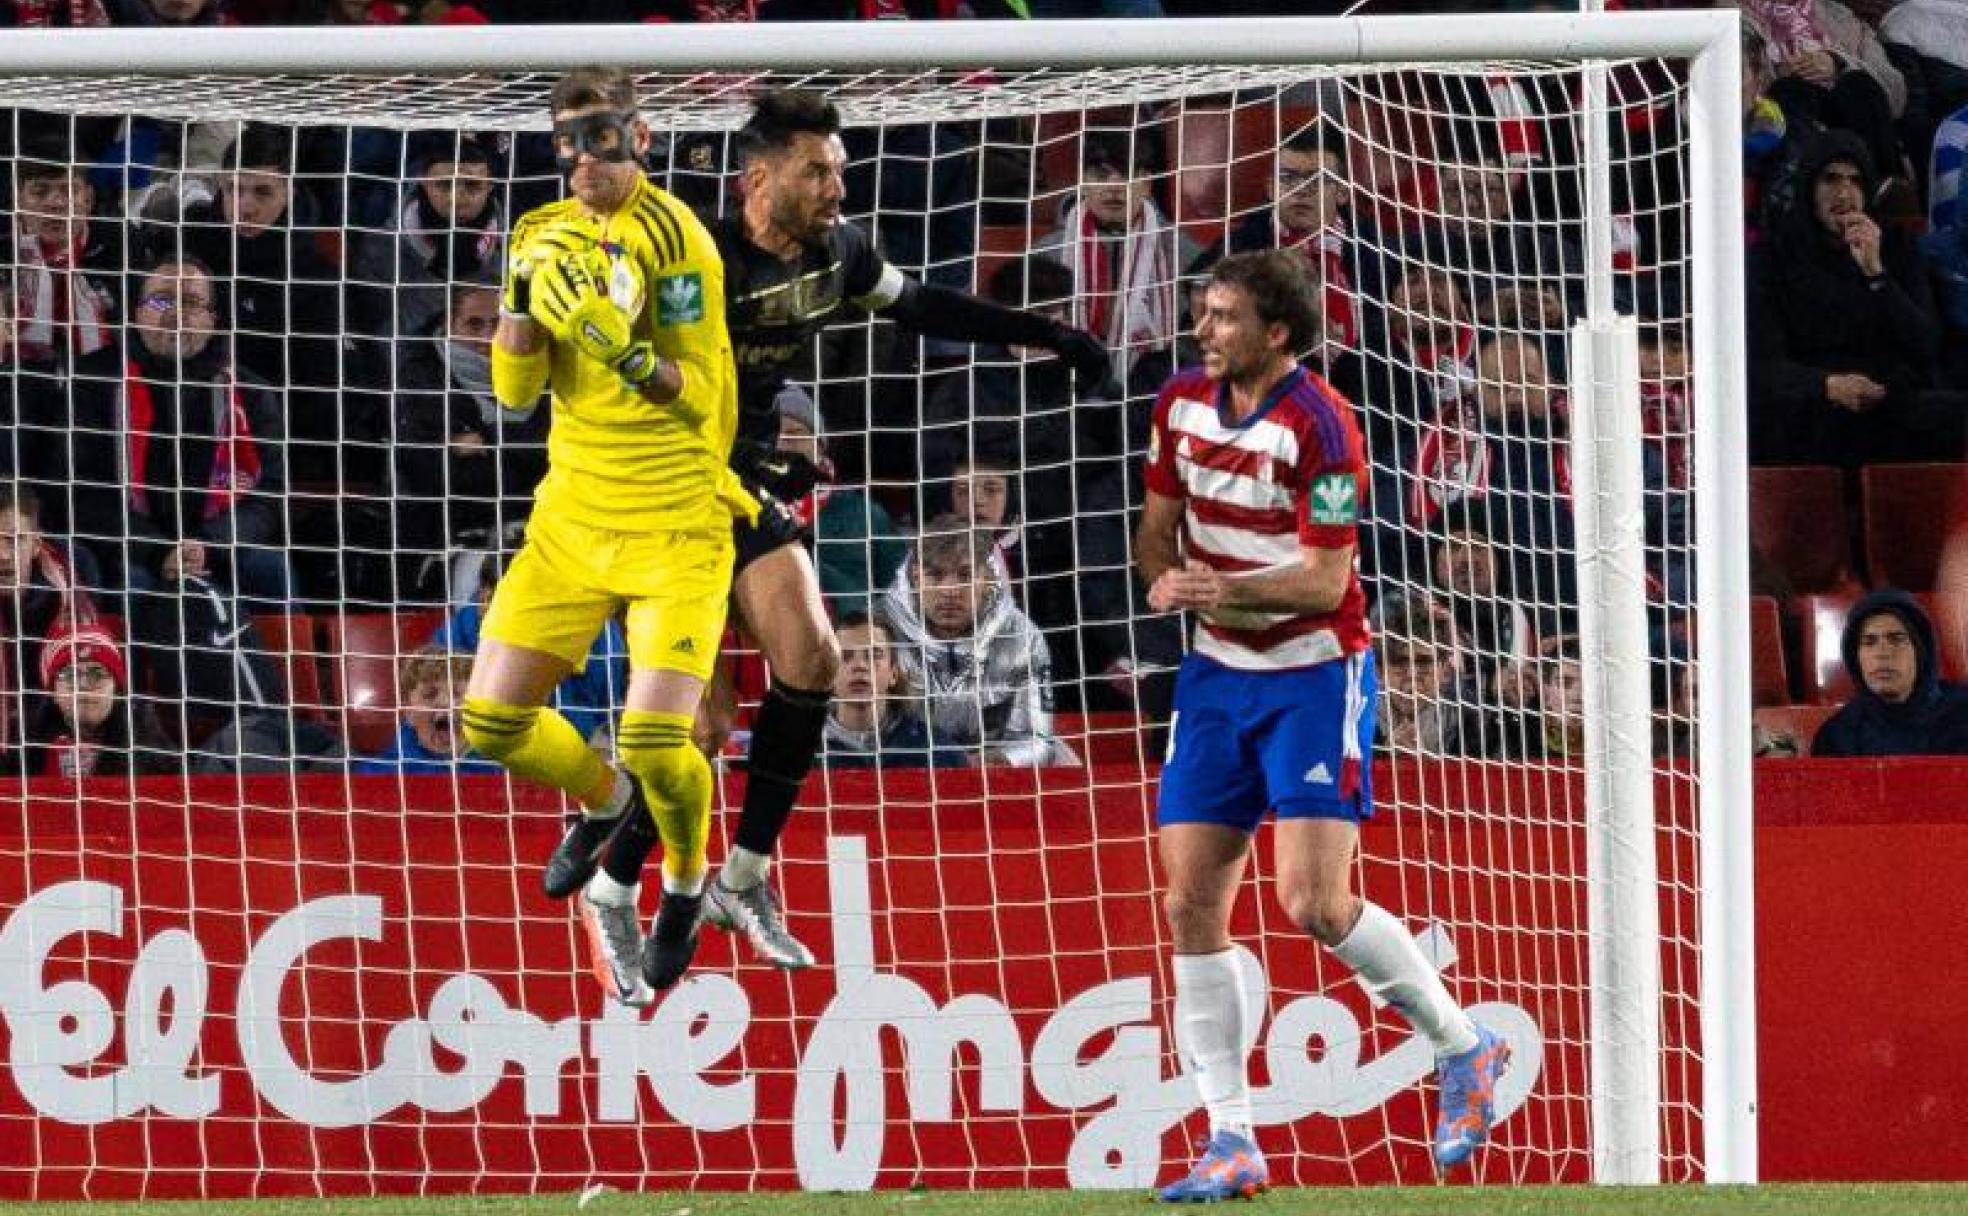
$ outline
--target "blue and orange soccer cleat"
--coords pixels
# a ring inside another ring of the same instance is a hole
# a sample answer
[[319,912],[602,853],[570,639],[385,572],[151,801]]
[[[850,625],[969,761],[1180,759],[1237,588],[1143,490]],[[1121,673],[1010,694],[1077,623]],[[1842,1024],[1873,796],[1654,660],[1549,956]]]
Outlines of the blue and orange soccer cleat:
[[1439,1060],[1440,1112],[1435,1130],[1433,1154],[1439,1169],[1449,1170],[1465,1163],[1486,1139],[1494,1120],[1495,1084],[1510,1065],[1511,1045],[1478,1023],[1478,1043],[1468,1051]]
[[1233,1132],[1217,1130],[1206,1144],[1203,1154],[1186,1177],[1160,1190],[1158,1197],[1161,1202],[1215,1202],[1238,1198],[1250,1198],[1268,1189],[1268,1170],[1261,1153],[1252,1141]]

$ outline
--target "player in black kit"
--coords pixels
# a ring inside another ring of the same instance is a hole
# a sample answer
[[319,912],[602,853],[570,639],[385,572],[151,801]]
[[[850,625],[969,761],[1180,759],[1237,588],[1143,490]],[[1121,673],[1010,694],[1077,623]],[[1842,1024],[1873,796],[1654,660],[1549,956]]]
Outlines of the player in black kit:
[[[812,965],[813,954],[789,932],[768,878],[769,860],[821,745],[840,649],[825,609],[817,576],[791,508],[825,476],[804,457],[778,451],[779,417],[775,400],[790,367],[818,331],[858,310],[879,313],[929,337],[1050,348],[1069,363],[1081,392],[1093,393],[1110,375],[1109,353],[1094,336],[1033,314],[1000,306],[959,291],[914,282],[882,258],[862,229],[841,219],[846,161],[837,107],[817,92],[788,88],[761,94],[735,142],[743,191],[742,208],[710,225],[725,265],[726,311],[739,377],[740,419],[732,466],[764,505],[756,525],[738,524],[734,600],[738,618],[765,655],[772,681],[753,725],[744,804],[729,856],[707,892],[706,919],[747,935],[762,958],[788,970]],[[729,707],[709,698],[714,738],[727,730]]]

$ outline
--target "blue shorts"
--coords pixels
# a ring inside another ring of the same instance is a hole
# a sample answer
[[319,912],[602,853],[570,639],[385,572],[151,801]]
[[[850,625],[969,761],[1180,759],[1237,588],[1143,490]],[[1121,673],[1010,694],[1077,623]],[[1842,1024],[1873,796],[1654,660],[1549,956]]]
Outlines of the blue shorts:
[[1282,672],[1253,672],[1230,668],[1192,652],[1178,673],[1168,751],[1157,803],[1157,823],[1215,823],[1252,832],[1268,809],[1282,818],[1334,818],[1358,822],[1372,815],[1369,758],[1375,726],[1376,679],[1370,650],[1310,667]]

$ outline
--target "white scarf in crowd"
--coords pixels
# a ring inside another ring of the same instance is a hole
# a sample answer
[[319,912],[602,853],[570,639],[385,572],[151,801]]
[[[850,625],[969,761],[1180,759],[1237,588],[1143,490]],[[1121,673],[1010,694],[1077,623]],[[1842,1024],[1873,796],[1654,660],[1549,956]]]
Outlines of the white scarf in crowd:
[[19,357],[28,362],[46,362],[67,355],[80,356],[92,353],[110,343],[111,297],[88,280],[80,267],[82,241],[65,258],[50,262],[38,237],[22,234],[16,242],[19,260],[16,276],[19,294],[15,304]]
[[[1116,377],[1124,381],[1133,361],[1148,349],[1169,342],[1175,334],[1174,284],[1174,232],[1151,200],[1144,200],[1140,212],[1123,238],[1102,237],[1086,208],[1079,208],[1071,218],[1068,264],[1073,271],[1073,323],[1103,339],[1112,353]],[[1107,254],[1113,240],[1123,241],[1118,284],[1114,282]]]

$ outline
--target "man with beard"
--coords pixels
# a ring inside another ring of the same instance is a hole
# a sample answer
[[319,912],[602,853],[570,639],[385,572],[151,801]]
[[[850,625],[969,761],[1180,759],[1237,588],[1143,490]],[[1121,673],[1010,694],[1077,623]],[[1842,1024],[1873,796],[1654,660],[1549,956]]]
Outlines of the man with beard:
[[1964,425],[1963,395],[1932,390],[1943,333],[1926,266],[1912,242],[1896,229],[1884,229],[1866,210],[1879,182],[1870,156],[1856,135],[1830,130],[1817,141],[1804,159],[1804,196],[1753,253],[1748,275],[1748,333],[1750,381],[1750,459],[1755,464],[1830,463],[1850,467],[1881,460],[1929,459],[1936,452],[1958,452]]
[[[744,804],[730,855],[706,894],[706,920],[745,933],[765,960],[790,970],[812,965],[813,953],[789,932],[767,875],[771,857],[820,746],[841,656],[802,531],[788,506],[811,491],[823,474],[812,462],[778,449],[777,397],[791,367],[810,347],[814,334],[854,309],[878,313],[931,338],[1043,347],[1068,360],[1083,392],[1092,392],[1107,377],[1107,351],[1093,336],[1045,317],[994,304],[962,292],[914,282],[882,258],[863,229],[840,218],[846,165],[839,112],[822,94],[786,88],[763,93],[736,139],[743,192],[742,208],[711,226],[726,267],[726,298],[739,383],[740,422],[731,466],[764,503],[756,523],[738,519],[734,606],[743,628],[755,639],[772,671],[772,682],[753,724]],[[728,733],[732,698],[716,689],[706,704],[713,747]]]

